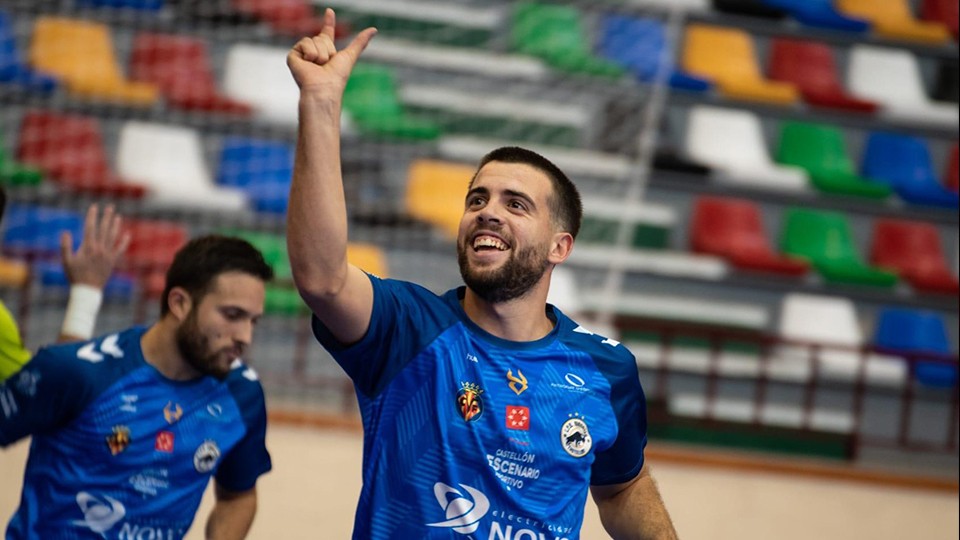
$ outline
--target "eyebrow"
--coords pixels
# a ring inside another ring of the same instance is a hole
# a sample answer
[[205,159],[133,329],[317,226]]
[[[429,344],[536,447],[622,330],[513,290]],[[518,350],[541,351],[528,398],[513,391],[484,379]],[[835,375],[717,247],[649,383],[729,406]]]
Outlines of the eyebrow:
[[[536,204],[530,196],[523,192],[508,189],[503,191],[508,196],[522,199],[533,209],[537,208]],[[479,194],[480,195],[489,196],[490,192],[488,188],[484,187],[473,187],[467,194],[466,198],[469,199],[470,196]]]

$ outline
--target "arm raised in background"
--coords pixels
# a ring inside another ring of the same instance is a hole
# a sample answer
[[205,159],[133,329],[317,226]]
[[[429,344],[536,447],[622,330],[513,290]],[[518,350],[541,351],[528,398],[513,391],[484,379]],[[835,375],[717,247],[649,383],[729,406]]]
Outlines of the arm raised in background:
[[120,216],[116,215],[112,205],[107,205],[100,217],[98,205],[92,204],[88,209],[85,220],[82,240],[76,253],[72,251],[73,236],[68,232],[63,232],[60,239],[62,263],[70,285],[70,297],[58,342],[80,341],[92,337],[102,298],[102,292],[117,263],[126,250],[130,242],[130,234],[122,232],[122,221]]
[[239,540],[246,537],[253,522],[257,508],[257,493],[255,488],[240,492],[234,492],[224,489],[218,483],[215,487],[216,501],[207,521],[205,532],[205,538],[209,540]]
[[334,42],[335,13],[327,8],[321,33],[310,38],[302,38],[288,53],[287,64],[300,89],[298,141],[287,215],[287,243],[294,281],[305,302],[337,339],[345,343],[355,342],[363,336],[369,324],[373,301],[372,286],[363,271],[347,263],[347,218],[340,158],[340,118],[344,90],[350,74],[360,55],[376,32],[373,28],[364,29],[344,50],[337,51]]
[[634,479],[626,483],[609,486],[592,486],[591,491],[598,508],[602,524],[614,540],[676,540],[678,537],[655,482],[646,466]]

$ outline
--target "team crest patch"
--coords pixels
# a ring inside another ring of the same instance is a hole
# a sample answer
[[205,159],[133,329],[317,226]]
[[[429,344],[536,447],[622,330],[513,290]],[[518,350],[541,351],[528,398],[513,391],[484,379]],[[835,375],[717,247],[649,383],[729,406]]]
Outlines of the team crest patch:
[[467,422],[476,421],[483,414],[484,407],[481,395],[485,392],[479,385],[473,383],[461,382],[461,389],[458,393],[457,398],[457,404],[458,410],[462,418]]
[[172,424],[178,422],[182,416],[183,412],[182,408],[178,403],[168,402],[163,411],[164,417],[168,424]]
[[508,385],[511,390],[518,396],[528,388],[528,382],[526,378],[518,368],[516,377],[513,375],[512,370],[508,370],[506,377],[509,382]]
[[194,456],[194,461],[195,469],[201,473],[206,473],[212,470],[215,466],[220,456],[220,450],[215,441],[210,440],[206,440],[197,449]]
[[592,437],[590,436],[588,426],[582,417],[574,413],[570,417],[563,425],[561,429],[561,443],[565,451],[570,455],[576,458],[582,457],[588,454],[592,447]]
[[129,445],[131,441],[130,429],[126,426],[118,425],[112,428],[112,433],[106,437],[106,442],[111,454],[115,456],[125,450]]

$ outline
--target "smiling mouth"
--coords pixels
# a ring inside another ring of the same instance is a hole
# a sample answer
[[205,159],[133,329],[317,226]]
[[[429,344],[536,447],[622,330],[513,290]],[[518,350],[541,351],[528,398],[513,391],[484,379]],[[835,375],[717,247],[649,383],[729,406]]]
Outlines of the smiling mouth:
[[505,251],[509,249],[509,246],[502,241],[494,237],[482,235],[474,239],[472,247],[476,251]]

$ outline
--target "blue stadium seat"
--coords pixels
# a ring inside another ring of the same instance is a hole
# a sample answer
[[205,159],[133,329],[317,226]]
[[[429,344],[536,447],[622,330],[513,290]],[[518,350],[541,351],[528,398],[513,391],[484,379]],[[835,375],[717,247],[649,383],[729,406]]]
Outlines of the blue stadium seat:
[[669,70],[669,83],[673,88],[696,91],[707,91],[713,86],[709,81],[679,71],[672,65],[674,55],[672,50],[664,50],[668,47],[665,28],[661,22],[655,19],[637,18],[614,15],[610,15],[603,18],[601,37],[599,44],[599,52],[608,59],[630,70],[641,82],[650,83],[655,80],[663,62],[671,64],[663,67]]
[[57,79],[49,75],[33,70],[22,61],[16,41],[16,36],[13,29],[12,20],[8,14],[0,9],[0,83],[7,83],[23,87],[29,90],[46,94],[52,92],[58,85]]
[[76,0],[79,7],[105,8],[132,9],[144,11],[159,11],[164,5],[164,0]]
[[888,133],[874,132],[869,135],[863,155],[861,170],[863,176],[886,184],[892,187],[901,198],[908,202],[920,205],[950,208],[956,210],[960,201],[957,193],[950,190],[941,184],[932,164],[928,149],[923,139],[911,136]]
[[[65,288],[69,287],[69,281],[61,263],[57,261],[44,261],[33,265],[33,271],[38,276],[43,286],[54,288]],[[120,273],[114,273],[107,282],[103,290],[104,297],[110,299],[128,299],[133,298],[136,288],[136,281],[133,277]]]
[[[945,356],[950,355],[949,344],[944,320],[937,314],[932,312],[897,308],[887,308],[880,313],[875,332],[875,346],[904,353],[932,353]],[[915,362],[915,374],[918,381],[929,386],[940,387],[953,387],[957,381],[957,367],[938,362],[926,361]]]
[[62,231],[68,231],[72,233],[75,248],[77,248],[82,237],[83,217],[76,212],[55,208],[12,205],[6,210],[3,221],[3,244],[5,251],[27,256],[42,256],[60,253],[60,235]]
[[824,28],[852,32],[865,32],[871,28],[870,22],[858,18],[850,17],[839,12],[833,5],[833,0],[762,0],[767,6],[780,9],[785,11],[802,24],[813,27]]
[[241,137],[228,137],[223,140],[217,182],[220,185],[240,188],[246,192],[254,208],[260,212],[282,214],[286,212],[288,195],[293,169],[294,149],[291,145],[281,142]]

